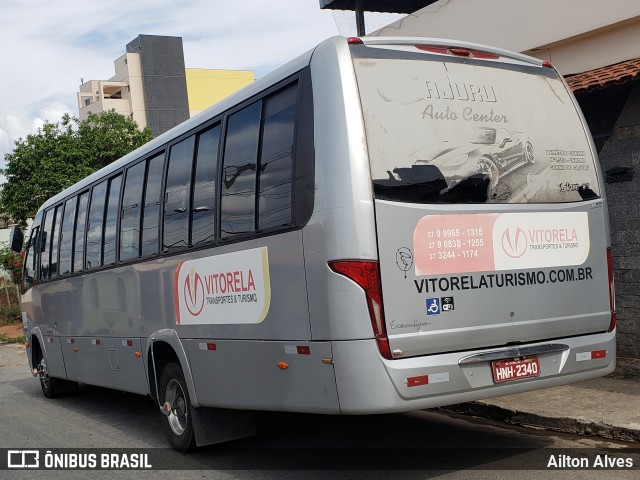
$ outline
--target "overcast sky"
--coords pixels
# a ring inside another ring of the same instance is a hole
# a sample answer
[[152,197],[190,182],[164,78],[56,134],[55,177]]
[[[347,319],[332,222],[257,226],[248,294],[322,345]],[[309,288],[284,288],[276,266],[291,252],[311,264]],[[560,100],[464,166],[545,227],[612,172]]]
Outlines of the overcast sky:
[[185,65],[192,68],[238,69],[253,70],[259,78],[325,39],[339,33],[331,11],[320,10],[318,0],[114,0],[104,1],[82,0],[0,0],[0,166],[4,168],[4,155],[12,150],[14,141],[36,131],[47,120],[55,122],[66,112],[78,116],[76,96],[81,80],[107,79],[114,75],[114,60],[124,54],[126,44],[140,34],[179,36],[183,38]]

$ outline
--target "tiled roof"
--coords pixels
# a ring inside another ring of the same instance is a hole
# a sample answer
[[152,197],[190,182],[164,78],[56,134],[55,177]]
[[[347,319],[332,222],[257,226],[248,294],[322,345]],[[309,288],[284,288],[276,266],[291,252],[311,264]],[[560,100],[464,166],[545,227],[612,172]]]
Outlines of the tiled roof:
[[585,93],[594,90],[621,84],[640,79],[640,58],[637,58],[616,64],[565,77],[568,84],[575,94]]

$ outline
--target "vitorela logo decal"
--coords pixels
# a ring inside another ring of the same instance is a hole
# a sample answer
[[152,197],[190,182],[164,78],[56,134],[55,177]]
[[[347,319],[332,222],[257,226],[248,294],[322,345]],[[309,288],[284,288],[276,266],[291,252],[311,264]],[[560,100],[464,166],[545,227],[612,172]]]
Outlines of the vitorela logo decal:
[[183,295],[186,308],[192,316],[197,316],[201,313],[205,303],[204,286],[202,279],[199,274],[195,272],[195,268],[191,268],[189,275],[185,278],[183,290]]
[[270,306],[271,295],[267,247],[262,247],[181,262],[177,269],[174,278],[174,295],[176,323],[182,325],[207,324],[236,324],[259,323],[265,319]]
[[590,240],[588,216],[587,212],[554,212],[540,213],[471,214],[428,215],[419,220],[414,231],[413,237],[415,272],[417,276],[488,271],[494,271],[580,265],[586,261],[590,250]]
[[506,255],[512,258],[519,258],[523,256],[527,250],[528,244],[526,235],[523,229],[519,227],[515,229],[506,228],[502,236],[502,248]]

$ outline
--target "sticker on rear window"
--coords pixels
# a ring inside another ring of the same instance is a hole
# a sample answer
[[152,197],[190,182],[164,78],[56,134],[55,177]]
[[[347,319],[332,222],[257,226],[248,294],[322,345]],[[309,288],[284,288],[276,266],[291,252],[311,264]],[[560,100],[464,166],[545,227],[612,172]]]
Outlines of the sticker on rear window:
[[427,215],[419,220],[413,234],[415,273],[418,276],[441,274],[510,270],[579,265],[586,261],[590,248],[588,216],[587,212],[550,212],[542,213],[468,214]]
[[426,301],[426,307],[427,315],[438,315],[441,313],[441,309],[440,298],[427,298]]
[[441,297],[441,308],[443,312],[454,311],[454,301],[453,297]]
[[397,250],[396,255],[396,263],[398,267],[404,274],[404,278],[407,278],[407,271],[409,271],[413,265],[413,256],[410,250],[406,247],[402,247]]

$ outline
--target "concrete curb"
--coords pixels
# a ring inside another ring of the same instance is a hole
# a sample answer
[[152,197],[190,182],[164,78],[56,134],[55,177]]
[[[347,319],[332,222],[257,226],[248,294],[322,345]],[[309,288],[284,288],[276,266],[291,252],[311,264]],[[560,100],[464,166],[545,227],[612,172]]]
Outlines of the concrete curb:
[[502,421],[508,424],[541,430],[541,429],[588,436],[596,436],[609,439],[636,443],[640,443],[640,431],[631,429],[594,422],[587,422],[572,418],[564,417],[547,417],[521,411],[509,409],[479,401],[459,404],[440,408],[442,411]]

